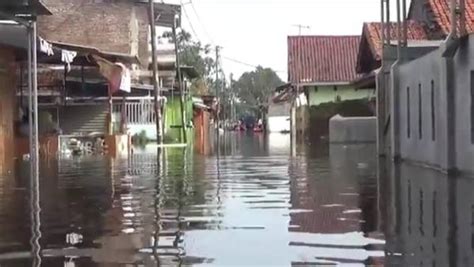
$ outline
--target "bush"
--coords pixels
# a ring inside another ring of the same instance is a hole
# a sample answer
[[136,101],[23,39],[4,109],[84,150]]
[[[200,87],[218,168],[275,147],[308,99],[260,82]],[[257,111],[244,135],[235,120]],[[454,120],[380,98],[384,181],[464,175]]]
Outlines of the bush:
[[149,143],[149,139],[148,138],[145,130],[142,130],[139,134],[135,134],[132,138],[132,143],[136,145],[143,146],[147,146],[145,145]]

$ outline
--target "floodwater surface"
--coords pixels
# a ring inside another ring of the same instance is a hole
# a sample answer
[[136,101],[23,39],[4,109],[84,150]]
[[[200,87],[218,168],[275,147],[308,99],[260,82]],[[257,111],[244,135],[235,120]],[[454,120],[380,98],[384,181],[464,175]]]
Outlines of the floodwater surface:
[[433,266],[472,266],[474,197],[471,190],[474,186],[470,180],[453,180],[436,173],[411,167],[381,168],[376,159],[374,145],[310,145],[299,146],[291,145],[289,135],[249,135],[244,134],[224,137],[218,153],[209,149],[171,148],[163,150],[158,157],[155,148],[139,149],[128,159],[115,159],[104,157],[80,157],[42,162],[39,188],[30,186],[27,167],[21,165],[15,176],[1,178],[0,193],[0,266],[274,266],[366,265]]

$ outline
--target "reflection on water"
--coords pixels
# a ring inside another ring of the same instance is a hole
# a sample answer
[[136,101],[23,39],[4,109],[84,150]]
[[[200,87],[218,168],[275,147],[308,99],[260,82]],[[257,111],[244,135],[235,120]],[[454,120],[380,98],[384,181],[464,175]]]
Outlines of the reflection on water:
[[292,146],[288,135],[254,135],[244,134],[221,136],[219,153],[200,146],[196,149],[171,148],[160,151],[158,157],[156,147],[139,150],[128,159],[114,159],[103,157],[86,157],[43,162],[39,190],[41,212],[37,226],[29,201],[31,194],[27,168],[22,165],[16,177],[3,177],[0,182],[0,266],[32,266],[35,262],[30,241],[38,239],[41,266],[77,266],[238,265],[306,265],[346,263],[360,265],[388,265],[473,266],[474,228],[474,198],[471,193],[474,182],[468,179],[450,179],[438,173],[405,165],[391,168],[376,161],[374,145]]

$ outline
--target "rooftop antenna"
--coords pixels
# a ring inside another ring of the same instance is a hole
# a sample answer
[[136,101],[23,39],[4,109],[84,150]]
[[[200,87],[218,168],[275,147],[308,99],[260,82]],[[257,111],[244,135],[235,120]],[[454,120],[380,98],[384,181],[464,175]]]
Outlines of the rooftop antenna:
[[297,24],[291,26],[296,27],[299,29],[299,35],[303,34],[302,33],[302,29],[309,29],[307,30],[311,29],[311,27],[307,25]]

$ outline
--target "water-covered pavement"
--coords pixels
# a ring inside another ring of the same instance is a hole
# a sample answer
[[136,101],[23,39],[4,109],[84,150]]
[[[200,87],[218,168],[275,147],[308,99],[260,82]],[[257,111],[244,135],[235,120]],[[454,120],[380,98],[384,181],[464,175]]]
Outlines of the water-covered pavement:
[[442,266],[472,266],[474,242],[474,211],[473,182],[469,179],[450,179],[435,172],[409,166],[388,167],[376,161],[374,145],[310,145],[292,146],[288,135],[242,135],[226,137],[218,155],[209,149],[168,148],[157,157],[156,149],[137,150],[130,159],[114,159],[103,157],[82,157],[42,162],[38,203],[28,198],[33,192],[28,183],[28,171],[20,166],[16,177],[3,177],[0,186],[0,266],[188,266],[192,265],[215,266],[285,266],[346,264],[355,265]]

